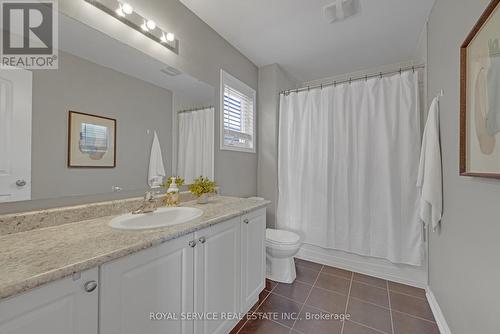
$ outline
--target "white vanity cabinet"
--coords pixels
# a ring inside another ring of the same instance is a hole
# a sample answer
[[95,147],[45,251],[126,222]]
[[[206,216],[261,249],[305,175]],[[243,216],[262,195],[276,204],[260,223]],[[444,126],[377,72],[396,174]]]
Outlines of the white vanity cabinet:
[[[100,334],[174,333],[185,334],[227,334],[239,321],[237,314],[246,312],[257,302],[259,293],[264,289],[265,281],[265,208],[217,224],[129,256],[124,257],[101,266],[100,320]],[[156,320],[150,320],[151,312]]]
[[194,234],[192,233],[179,238],[171,240],[159,245],[105,264],[101,266],[100,321],[100,334],[138,334],[142,333],[153,334],[177,333],[182,334],[193,334],[193,322],[172,318],[181,314],[193,311],[194,257],[194,250],[193,246]]
[[14,297],[0,301],[0,334],[25,334],[29,333],[54,334],[98,334],[98,268],[90,270],[56,281]]
[[257,302],[259,294],[265,286],[265,209],[258,209],[249,213],[160,244],[106,263],[96,268],[56,281],[22,294],[0,301],[0,334],[13,334],[39,333],[46,334],[166,334],[227,334],[239,320],[238,315],[246,312]]
[[266,217],[266,212],[264,208],[242,216],[241,221],[241,313],[248,312],[250,309],[258,300],[260,292],[264,289],[265,285],[266,256],[265,243]]
[[[221,223],[195,233],[197,244],[195,248],[195,284],[194,293],[196,314],[202,314],[207,318],[195,321],[195,334],[224,334],[229,332],[239,320],[234,315],[239,312],[240,306],[240,216],[225,222]],[[212,313],[217,318],[210,319]]]

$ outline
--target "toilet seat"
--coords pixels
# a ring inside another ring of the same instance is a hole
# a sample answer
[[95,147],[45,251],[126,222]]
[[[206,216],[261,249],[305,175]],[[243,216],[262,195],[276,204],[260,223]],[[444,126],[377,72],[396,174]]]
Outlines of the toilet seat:
[[274,229],[268,229],[270,228],[266,229],[266,241],[268,244],[281,245],[294,245],[300,242],[300,236],[297,234],[293,232],[284,230]]

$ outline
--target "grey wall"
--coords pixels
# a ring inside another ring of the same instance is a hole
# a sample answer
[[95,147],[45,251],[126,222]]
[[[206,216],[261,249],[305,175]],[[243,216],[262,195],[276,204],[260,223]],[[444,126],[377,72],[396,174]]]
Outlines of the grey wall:
[[[101,200],[119,196],[142,194],[147,185],[147,174],[149,162],[149,155],[154,129],[158,132],[167,173],[170,173],[170,168],[172,141],[171,129],[172,125],[172,92],[60,51],[58,70],[41,70],[33,72],[33,102],[32,115],[33,119],[32,142],[32,202],[6,203],[0,205],[0,211],[4,212],[86,201],[91,199],[83,195],[110,193],[113,185],[123,187],[124,194],[100,196]],[[69,110],[109,117],[117,119],[117,167],[112,169],[79,169],[67,168],[67,126]],[[73,201],[68,202],[66,198],[76,196]]]
[[271,227],[275,227],[276,215],[276,207],[278,196],[277,179],[278,163],[278,128],[279,92],[286,89],[294,88],[296,84],[276,63],[259,68],[258,93],[258,167],[258,180],[257,189],[258,195],[272,201],[272,202],[267,208],[267,225]]
[[500,189],[500,181],[481,178],[460,177],[458,173],[459,155],[459,99],[460,65],[459,50],[460,46],[488,4],[490,0],[438,0],[431,14],[428,26],[428,53],[429,97],[433,97],[443,88],[445,96],[440,101],[441,134],[444,178],[444,214],[441,231],[431,234],[429,267],[430,287],[435,295],[453,334],[468,334],[472,333],[495,334],[500,333],[500,267],[498,258],[500,253],[500,221],[499,217]]
[[[59,9],[66,14],[85,22],[100,25],[99,29],[109,29],[105,32],[114,36],[120,36],[121,40],[166,63],[217,88],[217,96],[219,96],[220,82],[220,69],[223,69],[251,87],[257,90],[258,72],[257,67],[178,0],[129,0],[136,10],[145,16],[153,18],[160,27],[173,31],[180,42],[179,56],[159,46],[155,43],[143,38],[132,38],[130,33],[120,34],[111,26],[85,15],[89,14],[89,6],[83,2],[71,0],[60,0]],[[241,196],[254,196],[257,192],[257,154],[220,150],[219,131],[219,113],[217,111],[215,138],[215,179],[220,186],[222,194]],[[216,108],[219,112],[220,102],[217,97]]]

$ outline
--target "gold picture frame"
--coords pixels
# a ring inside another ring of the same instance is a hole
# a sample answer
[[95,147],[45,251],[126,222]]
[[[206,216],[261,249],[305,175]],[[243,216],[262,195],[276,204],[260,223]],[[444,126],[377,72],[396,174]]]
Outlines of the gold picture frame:
[[116,120],[111,118],[89,114],[73,111],[69,111],[68,122],[68,155],[67,164],[69,168],[116,168]]
[[500,0],[493,0],[489,5],[464,42],[461,48],[461,73],[460,126],[460,160],[459,165],[460,175],[467,176],[494,178],[500,179],[500,45]]

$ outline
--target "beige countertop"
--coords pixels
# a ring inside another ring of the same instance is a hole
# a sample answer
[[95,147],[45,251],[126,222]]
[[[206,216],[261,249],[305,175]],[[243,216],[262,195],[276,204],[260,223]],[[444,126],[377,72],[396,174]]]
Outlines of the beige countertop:
[[139,231],[126,231],[113,229],[107,225],[114,216],[110,216],[36,229],[29,231],[0,236],[0,298],[6,298],[69,275],[98,266],[104,263],[153,246],[161,242],[179,237],[212,225],[266,206],[270,201],[217,196],[212,198],[208,204],[200,205],[193,202],[185,202],[182,206],[196,207],[204,211],[202,216],[190,222],[174,226],[156,229]]

